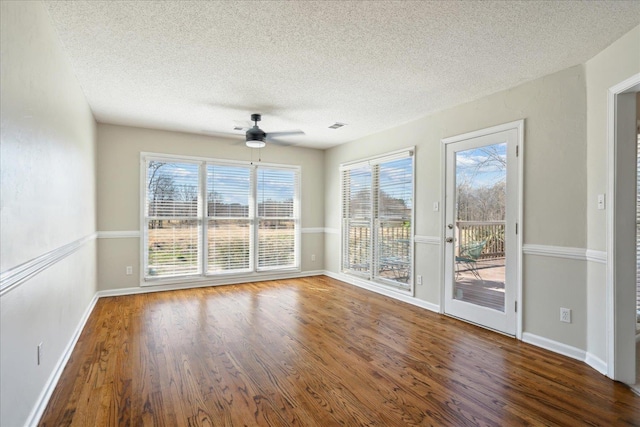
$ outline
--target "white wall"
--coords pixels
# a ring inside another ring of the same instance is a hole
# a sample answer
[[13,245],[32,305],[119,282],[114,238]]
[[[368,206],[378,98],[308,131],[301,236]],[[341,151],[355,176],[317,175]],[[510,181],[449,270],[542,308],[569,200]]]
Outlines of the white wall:
[[[245,161],[258,160],[258,152],[245,147],[241,140],[220,138],[191,134],[114,125],[98,124],[98,228],[100,232],[127,231],[140,231],[140,152],[163,153]],[[261,150],[262,162],[301,166],[301,182],[302,228],[322,228],[324,224],[324,151],[314,149],[269,145]],[[98,281],[100,290],[110,290],[139,287],[140,249],[140,237],[123,238],[100,238],[98,245]],[[324,240],[322,232],[302,233],[302,271],[323,270]],[[125,266],[134,266],[134,276],[125,275]],[[316,261],[311,261],[311,254],[316,254]]]
[[[326,226],[338,230],[340,226],[339,197],[339,164],[412,145],[416,145],[416,236],[441,236],[440,212],[432,211],[432,202],[442,201],[441,154],[441,139],[511,121],[525,118],[524,183],[524,243],[559,247],[586,248],[586,184],[587,180],[586,157],[586,89],[584,66],[577,66],[483,98],[329,150],[326,154],[325,216]],[[586,302],[586,261],[526,254],[524,258],[524,331],[584,350],[586,346],[587,307]],[[417,243],[416,248],[416,275],[423,275],[423,285],[416,285],[416,298],[435,304],[440,304],[441,272],[440,249],[438,245]],[[340,234],[328,234],[325,245],[325,267],[335,273],[339,272],[338,249],[340,245]],[[567,324],[558,322],[560,306],[572,308],[574,322]]]
[[[0,7],[1,25],[1,68],[0,223],[0,269],[3,273],[22,271],[20,265],[31,261],[37,264],[44,254],[88,236],[87,241],[75,252],[2,294],[0,301],[1,330],[0,391],[0,424],[4,426],[19,426],[27,421],[79,324],[96,291],[96,275],[95,222],[95,122],[47,14],[40,2],[3,2]],[[41,365],[36,364],[36,349],[39,342],[43,342],[43,357]]]
[[[587,234],[589,250],[606,251],[606,233],[607,229],[606,218],[606,210],[597,210],[597,194],[607,194],[607,94],[609,88],[640,72],[640,25],[612,44],[586,63],[587,105],[587,155],[588,175]],[[589,320],[588,325],[588,351],[602,360],[606,360],[606,304],[606,267],[603,263],[589,262],[587,275]]]

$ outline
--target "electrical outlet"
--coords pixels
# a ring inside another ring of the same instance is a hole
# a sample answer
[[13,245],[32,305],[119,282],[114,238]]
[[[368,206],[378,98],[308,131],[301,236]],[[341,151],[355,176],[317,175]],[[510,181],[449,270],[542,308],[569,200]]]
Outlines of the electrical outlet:
[[316,261],[316,255],[314,254],[311,255],[311,259],[312,263],[314,261]]
[[126,275],[132,275],[133,273],[133,267],[131,266],[126,266]]
[[42,342],[38,344],[37,349],[37,365],[40,365],[42,361],[43,353],[43,344]]
[[418,285],[422,285],[422,277],[421,275],[417,275],[417,283]]
[[560,311],[560,321],[563,322],[567,323],[571,323],[571,309],[567,308],[562,308],[561,306]]

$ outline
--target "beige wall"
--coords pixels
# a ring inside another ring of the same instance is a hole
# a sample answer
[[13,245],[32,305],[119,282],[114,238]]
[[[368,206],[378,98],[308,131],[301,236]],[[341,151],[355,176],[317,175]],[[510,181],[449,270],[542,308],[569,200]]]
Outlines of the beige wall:
[[[0,2],[2,67],[1,71],[0,220],[0,270],[5,272],[29,261],[37,260],[46,253],[95,233],[95,122],[46,12],[40,2],[4,2]],[[29,416],[96,292],[95,242],[90,239],[79,250],[0,296],[1,357],[0,426],[23,426]],[[36,364],[36,348],[41,341],[43,345],[42,364]]]
[[[586,90],[584,66],[577,66],[483,98],[329,150],[326,154],[325,222],[327,227],[339,229],[339,164],[412,145],[416,145],[416,235],[441,236],[440,212],[432,211],[432,202],[442,202],[441,151],[443,138],[520,119],[525,119],[524,177],[524,243],[529,244],[586,248],[586,117]],[[557,258],[548,260],[533,256],[524,256],[524,331],[584,349],[586,345],[586,291],[584,262]],[[424,285],[416,285],[416,297],[434,304],[440,304],[441,266],[439,246],[416,243],[416,275],[423,275]],[[332,272],[339,272],[339,235],[328,235],[325,248],[325,267]],[[573,309],[574,323],[559,325],[559,311],[560,305]],[[555,271],[557,275],[550,277],[549,271]]]
[[[99,231],[140,231],[140,152],[149,152],[246,161],[257,160],[257,151],[246,148],[240,140],[235,140],[183,133],[113,125],[98,124],[98,227]],[[262,162],[295,165],[301,166],[301,182],[302,228],[322,228],[324,224],[324,151],[295,147],[282,147],[269,144],[261,153]],[[100,238],[98,245],[98,281],[100,290],[139,287],[140,249],[140,238],[122,238],[114,239]],[[302,233],[302,271],[319,270],[323,269],[324,241],[321,233]],[[134,266],[134,276],[125,276],[125,266]],[[311,255],[316,255],[316,261],[311,261]]]
[[[587,105],[587,163],[588,167],[587,190],[587,237],[589,250],[606,251],[607,224],[606,219],[607,210],[597,210],[597,194],[606,194],[608,190],[607,141],[607,103],[608,89],[634,75],[640,72],[640,27],[639,25],[586,63]],[[587,274],[587,302],[589,315],[587,333],[588,351],[602,360],[606,360],[606,268],[602,263],[589,262]]]
[[587,111],[588,179],[588,245],[590,249],[606,251],[606,210],[597,210],[597,195],[607,193],[607,94],[609,88],[640,72],[640,26],[638,26],[608,47],[586,63],[587,105]]

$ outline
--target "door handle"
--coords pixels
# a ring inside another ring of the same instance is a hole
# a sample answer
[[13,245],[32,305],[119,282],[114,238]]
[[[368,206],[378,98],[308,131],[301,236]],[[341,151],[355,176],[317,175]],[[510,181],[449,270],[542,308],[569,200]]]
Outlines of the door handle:
[[447,225],[448,229],[453,229],[453,224],[449,224]]
[[448,237],[447,239],[446,237],[446,242],[448,243],[452,243],[454,241],[453,237]]

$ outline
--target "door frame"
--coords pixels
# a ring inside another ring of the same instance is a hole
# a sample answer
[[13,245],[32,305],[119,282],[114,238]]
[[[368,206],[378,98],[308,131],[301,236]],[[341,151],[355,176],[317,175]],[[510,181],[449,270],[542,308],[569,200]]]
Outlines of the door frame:
[[627,94],[640,91],[640,72],[610,88],[607,94],[607,188],[609,200],[607,212],[607,226],[606,305],[606,336],[607,358],[607,376],[613,379],[627,383],[635,383],[635,356],[635,322],[631,323],[631,304],[625,304],[626,301],[633,300],[633,314],[635,319],[635,279],[633,290],[618,278],[624,275],[630,267],[627,261],[617,255],[618,246],[624,238],[623,230],[617,230],[617,223],[631,221],[622,209],[623,201],[616,197],[624,171],[619,170],[617,166],[620,159],[624,157],[618,143],[618,126],[622,125],[618,112],[619,106],[619,95]]
[[517,202],[518,210],[517,218],[518,230],[515,241],[516,245],[517,269],[516,273],[517,281],[515,288],[515,300],[517,305],[516,318],[516,338],[522,340],[523,313],[522,270],[523,252],[522,252],[524,228],[523,218],[524,180],[524,130],[525,118],[515,121],[441,139],[441,204],[440,232],[441,250],[440,299],[440,313],[445,315],[444,308],[445,300],[446,238],[445,226],[446,222],[446,175],[447,171],[446,164],[446,146],[451,143],[515,129],[517,133],[518,154],[517,159],[518,175],[517,179],[518,185],[518,198]]

